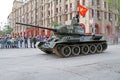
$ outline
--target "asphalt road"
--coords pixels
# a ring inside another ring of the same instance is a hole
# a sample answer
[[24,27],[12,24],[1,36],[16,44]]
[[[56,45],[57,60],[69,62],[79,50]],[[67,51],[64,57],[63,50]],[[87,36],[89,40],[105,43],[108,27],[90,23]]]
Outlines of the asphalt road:
[[120,45],[110,45],[107,50],[103,53],[99,54],[83,55],[82,55],[75,57],[64,58],[60,58],[53,54],[52,55],[43,53],[38,49],[0,49],[0,80],[120,80]]

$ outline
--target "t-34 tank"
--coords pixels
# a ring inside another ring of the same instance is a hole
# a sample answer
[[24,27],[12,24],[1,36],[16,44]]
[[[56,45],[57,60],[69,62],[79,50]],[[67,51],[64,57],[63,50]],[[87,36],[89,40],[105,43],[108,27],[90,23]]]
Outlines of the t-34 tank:
[[83,27],[80,26],[75,18],[74,17],[71,23],[71,25],[64,25],[56,27],[55,28],[55,29],[44,27],[28,24],[20,23],[15,23],[17,24],[29,26],[34,27],[36,27],[49,30],[53,31],[54,35],[55,36],[52,36],[45,41],[41,42],[39,42],[38,47],[39,49],[48,54],[54,53],[58,56],[62,57],[77,56],[81,54],[86,54],[84,55],[88,54],[101,53],[105,50],[107,49],[107,42],[103,36],[101,35],[96,34],[92,35],[86,35],[84,32],[84,31]]

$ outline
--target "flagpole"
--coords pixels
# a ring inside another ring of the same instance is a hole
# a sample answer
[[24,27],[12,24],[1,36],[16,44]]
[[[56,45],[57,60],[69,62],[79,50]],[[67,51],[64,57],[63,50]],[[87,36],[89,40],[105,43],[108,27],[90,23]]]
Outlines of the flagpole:
[[[77,14],[79,15],[79,19],[78,17],[79,20],[79,24],[80,22],[80,15],[78,10]],[[80,2],[81,1],[77,0],[79,1],[79,4],[76,6],[79,6]]]
[[77,10],[76,17],[78,24],[80,21],[80,17],[78,9],[80,2],[79,4],[79,0],[77,2]]
[[84,17],[85,16],[87,11],[89,10],[78,2],[77,3],[77,7],[78,9],[76,14],[76,18],[78,23],[80,22],[80,18],[79,20],[80,16],[82,16]]
[[96,9],[97,5],[96,4],[96,0],[94,0],[94,10],[93,21],[93,26],[92,24],[93,33],[92,31],[93,35],[96,33],[95,23],[96,19]]

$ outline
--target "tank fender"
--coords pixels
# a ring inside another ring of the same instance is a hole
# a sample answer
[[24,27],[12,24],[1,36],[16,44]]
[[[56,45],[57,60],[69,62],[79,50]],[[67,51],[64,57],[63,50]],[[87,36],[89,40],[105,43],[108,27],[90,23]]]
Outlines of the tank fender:
[[94,40],[98,40],[102,39],[103,36],[101,35],[93,35],[92,38]]

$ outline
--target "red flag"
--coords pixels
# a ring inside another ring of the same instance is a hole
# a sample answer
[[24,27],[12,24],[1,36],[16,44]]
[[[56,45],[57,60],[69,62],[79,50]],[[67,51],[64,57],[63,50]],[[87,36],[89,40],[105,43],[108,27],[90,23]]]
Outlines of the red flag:
[[88,11],[88,9],[82,5],[79,4],[78,7],[79,14],[84,17],[85,16],[87,11]]

